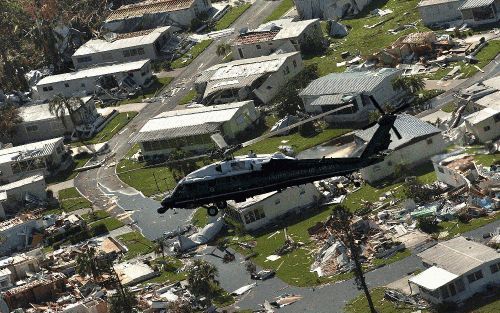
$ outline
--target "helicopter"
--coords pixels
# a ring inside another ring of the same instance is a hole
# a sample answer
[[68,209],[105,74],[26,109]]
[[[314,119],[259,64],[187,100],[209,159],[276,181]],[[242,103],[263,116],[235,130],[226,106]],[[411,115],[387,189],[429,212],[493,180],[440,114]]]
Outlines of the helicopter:
[[400,134],[394,126],[397,114],[384,112],[373,96],[362,95],[363,102],[367,97],[381,114],[377,122],[368,126],[379,125],[372,138],[366,145],[359,157],[308,159],[298,159],[279,153],[275,153],[271,155],[257,155],[252,152],[245,156],[233,156],[232,153],[237,150],[319,118],[349,108],[352,104],[331,110],[238,145],[231,146],[222,152],[223,160],[203,167],[190,173],[180,180],[174,190],[162,200],[158,213],[163,214],[169,209],[191,209],[208,205],[207,210],[208,215],[215,216],[222,210],[226,208],[229,199],[240,203],[253,196],[273,191],[280,191],[288,187],[309,183],[331,177],[348,175],[360,169],[382,161],[390,143],[390,130],[392,129],[397,137],[401,138]]

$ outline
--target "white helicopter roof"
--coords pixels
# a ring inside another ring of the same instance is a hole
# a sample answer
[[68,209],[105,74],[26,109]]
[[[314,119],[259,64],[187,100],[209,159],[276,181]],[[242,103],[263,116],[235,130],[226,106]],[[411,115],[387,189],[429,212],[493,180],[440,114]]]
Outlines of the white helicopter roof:
[[246,156],[238,156],[231,160],[214,163],[201,168],[187,175],[181,182],[190,182],[207,179],[211,179],[219,177],[229,176],[241,174],[254,171],[260,171],[263,164],[270,162],[271,159],[294,159],[296,158],[288,157],[281,153],[275,153],[271,155],[260,155],[250,154]]

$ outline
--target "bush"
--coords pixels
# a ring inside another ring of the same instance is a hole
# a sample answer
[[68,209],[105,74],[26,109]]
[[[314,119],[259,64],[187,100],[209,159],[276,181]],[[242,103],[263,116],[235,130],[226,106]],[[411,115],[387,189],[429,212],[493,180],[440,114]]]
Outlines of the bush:
[[93,227],[91,231],[93,236],[94,237],[109,233],[108,229],[107,229],[106,225],[102,224],[99,224],[94,227]]
[[424,217],[418,218],[417,223],[417,227],[422,231],[429,234],[437,232],[439,229],[438,224],[436,220],[433,216],[429,217]]

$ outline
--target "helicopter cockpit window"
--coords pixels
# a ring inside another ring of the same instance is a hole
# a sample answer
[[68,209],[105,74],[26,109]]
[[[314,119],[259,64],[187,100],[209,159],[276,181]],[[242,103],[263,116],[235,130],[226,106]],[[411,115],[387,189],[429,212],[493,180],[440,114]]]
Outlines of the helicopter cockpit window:
[[238,161],[240,162],[232,162],[231,164],[231,168],[233,171],[244,170],[245,168],[245,162]]
[[221,164],[217,164],[215,167],[215,170],[219,172],[222,172],[222,168]]

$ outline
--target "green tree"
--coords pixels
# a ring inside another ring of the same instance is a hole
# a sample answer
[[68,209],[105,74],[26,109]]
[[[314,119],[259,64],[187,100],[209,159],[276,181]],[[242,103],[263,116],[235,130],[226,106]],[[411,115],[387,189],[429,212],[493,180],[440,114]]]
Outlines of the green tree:
[[217,46],[216,53],[218,56],[223,57],[227,55],[231,50],[231,46],[227,43],[222,43]]
[[289,114],[296,114],[297,111],[303,111],[303,104],[302,100],[299,95],[300,90],[304,88],[313,80],[319,77],[316,63],[311,65],[307,65],[304,69],[288,82],[279,92],[273,101],[276,105],[276,112],[278,117],[282,118]]
[[[79,121],[76,120],[76,116],[75,112],[84,105],[83,101],[79,98],[75,97],[65,97],[61,95],[57,95],[49,101],[49,112],[54,115],[61,121],[66,130],[68,130],[70,126],[66,117],[68,116],[74,128],[79,125]],[[85,142],[80,133],[75,129],[74,133],[77,137],[79,142],[81,143],[94,153],[94,149],[88,146]]]
[[425,88],[425,82],[422,76],[418,75],[412,75],[410,76],[401,76],[393,79],[392,81],[392,85],[394,89],[398,90],[402,90],[409,93],[413,95],[422,90]]
[[342,206],[336,206],[332,212],[331,220],[333,229],[337,230],[339,239],[349,248],[351,258],[354,263],[354,270],[356,284],[358,288],[364,291],[371,313],[377,313],[375,308],[368,288],[365,279],[364,274],[360,260],[361,251],[359,245],[356,245],[352,227],[352,220],[353,216],[352,213]]
[[127,288],[118,289],[116,293],[110,297],[109,302],[109,313],[130,313],[137,312],[135,308],[137,307],[138,301],[135,295]]
[[102,265],[98,260],[97,250],[91,246],[87,251],[78,255],[76,262],[76,272],[80,275],[84,277],[90,274],[95,280],[98,277],[108,269]]
[[9,140],[11,139],[15,129],[16,125],[22,122],[22,118],[19,116],[19,112],[18,108],[12,105],[5,105],[0,107],[0,139],[5,138]]
[[216,267],[209,263],[205,261],[200,259],[196,259],[187,269],[187,273],[188,287],[191,292],[197,297],[202,296],[209,298],[215,293],[219,284],[217,279],[218,275],[218,271]]

